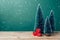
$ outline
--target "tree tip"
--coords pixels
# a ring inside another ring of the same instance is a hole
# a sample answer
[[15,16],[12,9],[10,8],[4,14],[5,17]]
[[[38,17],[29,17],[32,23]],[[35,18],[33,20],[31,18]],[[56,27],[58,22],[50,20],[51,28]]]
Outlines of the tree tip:
[[40,3],[39,2],[38,7],[40,7]]
[[53,10],[52,11],[51,9],[50,14],[53,14]]
[[37,7],[37,11],[39,7],[40,9],[40,2]]
[[53,10],[50,11],[53,12]]

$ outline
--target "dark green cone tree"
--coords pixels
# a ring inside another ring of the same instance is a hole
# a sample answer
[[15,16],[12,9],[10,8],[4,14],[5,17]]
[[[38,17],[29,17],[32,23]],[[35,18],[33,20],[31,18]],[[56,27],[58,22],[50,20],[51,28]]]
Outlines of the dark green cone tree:
[[44,31],[47,36],[51,35],[51,27],[50,22],[48,16],[45,21],[44,27]]
[[41,29],[41,33],[43,33],[44,25],[44,20],[42,12],[40,5],[41,4],[38,4],[36,17],[35,27],[34,30],[37,30],[35,29],[40,28]]
[[54,13],[52,9],[49,16],[49,20],[51,25],[52,33],[53,33],[55,29],[54,24]]

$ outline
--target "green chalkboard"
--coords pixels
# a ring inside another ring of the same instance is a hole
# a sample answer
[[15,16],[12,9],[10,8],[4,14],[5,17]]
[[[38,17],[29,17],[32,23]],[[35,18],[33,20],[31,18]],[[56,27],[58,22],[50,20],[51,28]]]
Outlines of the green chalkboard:
[[36,13],[37,9],[37,5],[40,3],[44,17],[45,20],[46,18],[50,13],[51,8],[53,10],[54,10],[55,19],[55,23],[56,31],[60,31],[60,0],[0,0],[0,31],[33,31],[34,28],[35,18]]

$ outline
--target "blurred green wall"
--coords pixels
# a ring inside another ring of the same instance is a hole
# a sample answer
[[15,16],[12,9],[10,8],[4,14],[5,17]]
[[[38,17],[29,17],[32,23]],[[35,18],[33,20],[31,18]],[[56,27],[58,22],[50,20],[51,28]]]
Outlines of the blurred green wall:
[[51,9],[55,10],[54,11],[55,19],[55,23],[56,31],[60,31],[60,0],[0,0],[0,31],[32,31],[34,29],[35,17],[37,9],[37,5],[40,3],[43,13],[45,19],[49,14]]

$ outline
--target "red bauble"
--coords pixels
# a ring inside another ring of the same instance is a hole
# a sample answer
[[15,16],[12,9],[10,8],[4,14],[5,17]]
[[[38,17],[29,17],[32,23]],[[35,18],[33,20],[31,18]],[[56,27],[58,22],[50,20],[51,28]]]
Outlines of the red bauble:
[[39,36],[43,36],[42,35],[41,33],[39,33],[35,35]]
[[37,33],[41,33],[41,31],[38,27],[36,30]]
[[33,35],[36,36],[36,32],[33,32]]
[[38,27],[34,33],[33,31],[33,35],[36,36],[42,36],[42,35],[41,31]]

